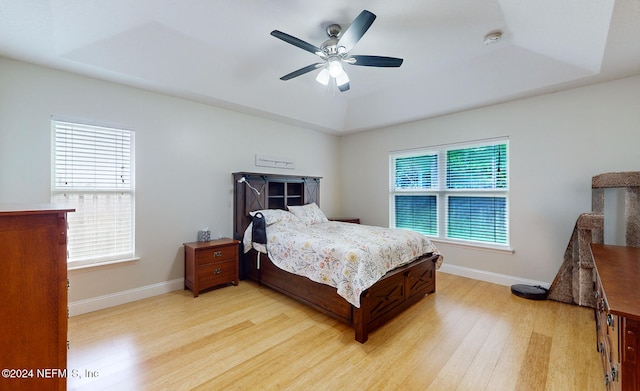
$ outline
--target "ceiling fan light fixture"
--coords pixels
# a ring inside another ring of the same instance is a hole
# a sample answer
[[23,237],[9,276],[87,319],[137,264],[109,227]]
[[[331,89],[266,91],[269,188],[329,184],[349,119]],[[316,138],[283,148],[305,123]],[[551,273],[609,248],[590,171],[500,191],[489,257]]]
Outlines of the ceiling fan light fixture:
[[336,80],[336,84],[339,86],[343,86],[349,83],[349,79],[347,73],[343,71],[335,78]]
[[319,73],[316,78],[316,81],[323,85],[327,86],[330,80],[330,76],[329,71],[325,68],[323,68]]
[[350,89],[349,78],[342,63],[353,65],[369,67],[398,67],[404,62],[401,58],[367,55],[352,55],[348,54],[368,30],[376,18],[376,15],[367,10],[363,10],[353,21],[343,34],[340,25],[332,24],[327,27],[327,34],[329,38],[318,47],[281,31],[277,30],[271,31],[271,35],[283,41],[320,57],[323,61],[308,65],[281,77],[280,80],[289,80],[316,70],[321,69],[315,80],[326,86],[334,81],[341,93]]
[[334,59],[329,62],[329,66],[328,67],[330,76],[336,78],[339,76],[344,73],[344,71],[341,65],[339,60],[335,59]]

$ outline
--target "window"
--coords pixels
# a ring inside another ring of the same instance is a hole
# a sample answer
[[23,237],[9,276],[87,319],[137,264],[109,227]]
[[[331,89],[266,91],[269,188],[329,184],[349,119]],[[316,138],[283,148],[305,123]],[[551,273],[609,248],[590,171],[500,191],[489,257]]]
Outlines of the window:
[[134,258],[134,207],[135,203],[133,158],[134,144],[134,132],[127,130],[52,120],[53,148],[52,202],[74,208],[76,211],[68,215],[68,262],[80,265],[130,259]]
[[429,149],[392,153],[390,157],[391,186],[390,209],[391,227],[412,229],[438,239],[479,244],[500,248],[509,246],[508,217],[508,140],[502,139],[469,144],[440,146]]

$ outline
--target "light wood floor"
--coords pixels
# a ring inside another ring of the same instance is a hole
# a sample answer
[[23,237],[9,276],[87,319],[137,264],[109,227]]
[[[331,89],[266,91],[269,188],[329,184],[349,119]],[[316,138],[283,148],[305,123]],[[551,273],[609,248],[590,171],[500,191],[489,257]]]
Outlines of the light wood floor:
[[277,293],[249,282],[204,293],[194,299],[189,291],[179,291],[71,318],[69,324],[68,388],[72,390],[215,390],[219,389],[352,390],[560,390],[604,390],[603,376],[596,348],[593,313],[591,309],[547,301],[532,301],[513,296],[509,288],[438,272],[437,292],[425,298],[388,324],[373,332],[365,344],[355,343],[352,329]]

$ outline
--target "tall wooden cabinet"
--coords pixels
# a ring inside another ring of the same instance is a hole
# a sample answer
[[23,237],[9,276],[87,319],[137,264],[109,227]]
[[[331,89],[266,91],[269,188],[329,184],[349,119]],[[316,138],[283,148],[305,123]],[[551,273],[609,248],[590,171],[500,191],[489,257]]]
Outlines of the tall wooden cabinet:
[[66,260],[67,224],[66,215],[71,209],[57,209],[51,205],[30,207],[0,205],[0,329],[0,367],[3,371],[0,381],[0,390],[65,390],[67,371],[67,265]]
[[595,281],[597,348],[601,356],[604,375],[604,381],[607,390],[630,391],[640,391],[640,288],[640,248],[621,246],[597,244],[592,243],[591,248],[595,266]]
[[[314,202],[319,205],[320,177],[238,172],[233,174],[234,184],[234,210],[244,210],[243,214],[237,214],[234,221],[234,239],[242,241],[245,230],[251,220],[248,212],[265,209],[286,209],[286,206],[296,206],[308,204]],[[240,257],[240,278],[250,277],[257,272],[252,262],[248,262],[246,257],[241,252]],[[241,177],[246,180],[241,182]]]

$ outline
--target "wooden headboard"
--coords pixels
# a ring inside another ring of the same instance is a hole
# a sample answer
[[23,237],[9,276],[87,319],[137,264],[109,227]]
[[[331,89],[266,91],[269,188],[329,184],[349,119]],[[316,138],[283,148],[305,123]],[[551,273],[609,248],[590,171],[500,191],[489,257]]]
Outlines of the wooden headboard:
[[[233,173],[234,187],[234,239],[242,240],[246,228],[252,220],[248,212],[264,209],[286,209],[286,205],[302,205],[312,203],[320,204],[320,177],[241,172]],[[244,176],[246,183],[238,181]]]

